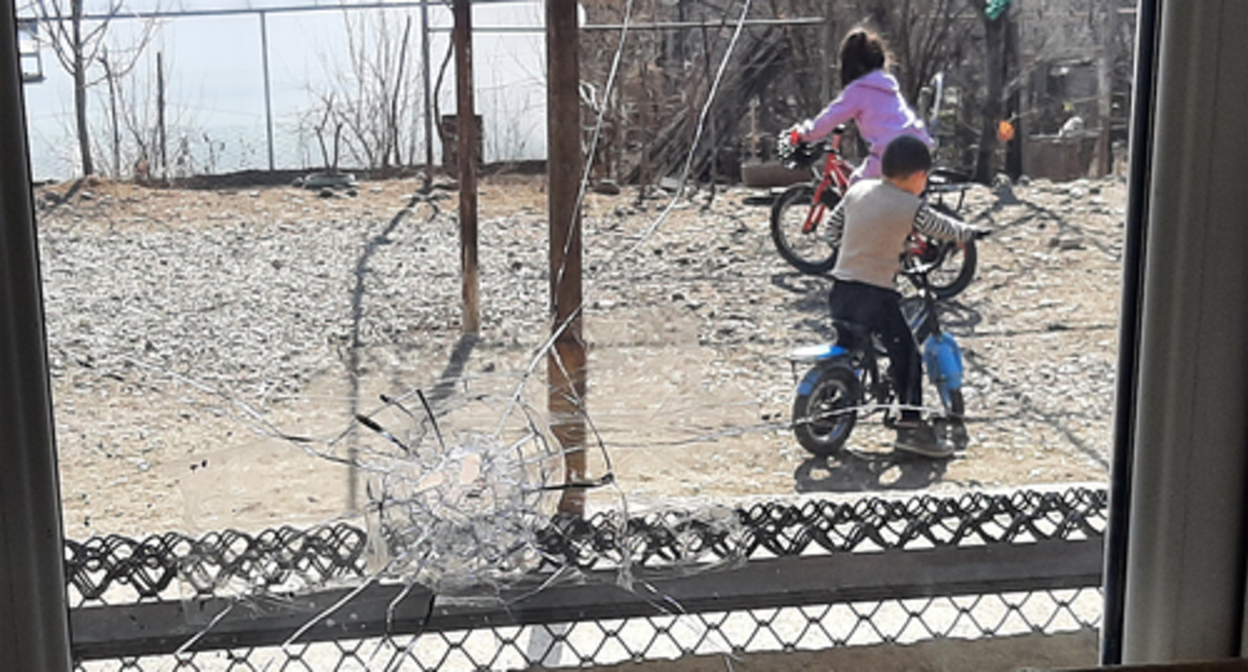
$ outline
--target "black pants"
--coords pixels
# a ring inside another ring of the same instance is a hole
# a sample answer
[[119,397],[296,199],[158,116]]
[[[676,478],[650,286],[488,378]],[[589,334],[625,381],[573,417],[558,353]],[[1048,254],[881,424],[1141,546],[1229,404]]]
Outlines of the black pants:
[[[833,318],[858,324],[879,335],[883,341],[890,361],[889,373],[901,404],[916,409],[922,406],[922,363],[918,347],[900,309],[900,295],[894,290],[852,281],[836,281],[829,297],[831,314]],[[902,419],[911,420],[920,418],[918,410],[902,410]]]

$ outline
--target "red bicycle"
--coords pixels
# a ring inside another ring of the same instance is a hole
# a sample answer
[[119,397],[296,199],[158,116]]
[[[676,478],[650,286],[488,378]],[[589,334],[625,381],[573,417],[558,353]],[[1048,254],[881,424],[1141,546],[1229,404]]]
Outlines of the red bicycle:
[[[790,168],[811,168],[814,176],[813,182],[790,187],[773,202],[770,215],[771,236],[780,255],[799,272],[814,275],[825,274],[834,267],[838,251],[827,236],[824,224],[848,187],[853,168],[841,155],[840,148],[844,127],[837,127],[829,140],[816,143],[793,143],[783,135],[778,147],[781,159]],[[937,240],[916,232],[909,237],[904,263],[906,271],[926,274],[931,292],[938,298],[947,299],[963,291],[972,280],[977,262],[977,253],[974,241],[962,243]],[[925,196],[933,207],[952,215],[960,209],[969,184],[962,175],[945,169],[933,170]],[[958,194],[956,204],[951,207],[944,202],[945,194]],[[822,171],[814,168],[821,153],[825,158]]]

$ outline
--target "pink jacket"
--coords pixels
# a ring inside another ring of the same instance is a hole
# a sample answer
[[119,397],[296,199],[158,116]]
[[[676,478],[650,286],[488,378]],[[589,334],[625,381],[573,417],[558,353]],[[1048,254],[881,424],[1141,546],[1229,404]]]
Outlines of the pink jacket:
[[887,143],[902,133],[917,136],[930,146],[934,145],[922,122],[910,108],[902,96],[896,78],[882,70],[875,70],[851,82],[827,107],[820,115],[799,125],[798,130],[803,141],[814,141],[829,135],[835,127],[852,120],[856,122],[859,133],[870,144],[870,153],[866,161],[854,171],[853,180],[880,176],[880,158]]

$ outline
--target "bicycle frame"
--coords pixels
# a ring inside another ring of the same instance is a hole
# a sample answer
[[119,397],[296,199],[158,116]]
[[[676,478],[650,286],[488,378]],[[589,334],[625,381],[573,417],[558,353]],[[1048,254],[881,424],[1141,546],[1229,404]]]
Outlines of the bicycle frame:
[[[802,228],[803,233],[809,234],[821,219],[828,206],[823,200],[823,195],[828,188],[834,189],[842,197],[848,188],[854,167],[845,160],[840,152],[843,130],[839,128],[832,133],[832,140],[828,142],[823,170],[816,173],[816,183],[811,208],[808,212]],[[924,193],[925,196],[935,196],[935,204],[944,205],[944,194],[957,193],[957,203],[950,208],[954,212],[960,211],[965,198],[965,193],[969,185],[963,181],[955,182],[952,175],[938,169],[933,171],[927,188]],[[912,244],[919,246],[913,251],[922,252],[925,241],[921,239],[916,241],[912,239]]]
[[812,201],[813,206],[808,212],[802,227],[802,233],[810,234],[821,220],[828,206],[823,200],[823,195],[827,189],[834,188],[842,197],[849,186],[849,179],[853,169],[840,154],[840,147],[843,131],[839,128],[833,132],[826,155],[824,169],[819,175]]

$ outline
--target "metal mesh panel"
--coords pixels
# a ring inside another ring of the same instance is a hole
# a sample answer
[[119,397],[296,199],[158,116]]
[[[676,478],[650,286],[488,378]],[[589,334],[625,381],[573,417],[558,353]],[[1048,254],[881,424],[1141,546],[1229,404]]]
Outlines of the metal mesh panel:
[[[887,592],[889,565],[898,558],[952,556],[982,547],[1027,548],[1100,540],[1106,523],[1107,493],[1096,488],[901,499],[869,498],[852,501],[765,502],[727,512],[739,526],[719,525],[682,511],[659,511],[625,520],[610,512],[587,519],[557,518],[539,534],[547,571],[609,572],[627,563],[649,577],[669,576],[728,561],[738,566],[793,560],[880,555],[881,591],[853,594],[883,597],[814,604],[786,602],[788,593],[738,609],[648,615],[620,612],[621,617],[571,622],[543,622],[464,629],[430,628],[418,633],[270,646],[79,661],[78,669],[298,670],[351,669],[471,670],[542,666],[578,666],[702,655],[821,649],[831,647],[914,642],[935,638],[981,638],[1033,632],[1057,633],[1096,627],[1102,604],[1095,576],[990,593],[975,592],[964,584],[926,587],[922,598]],[[138,541],[115,536],[67,542],[66,562],[72,605],[77,608],[170,602],[179,599],[294,592],[359,581],[366,575],[366,533],[346,523],[306,530],[285,527],[253,535],[228,530],[193,539],[172,532]],[[729,587],[732,574],[707,575]]]
[[690,655],[744,655],[771,652],[815,651],[835,647],[914,643],[937,638],[970,640],[1033,633],[1049,635],[1100,627],[1101,590],[1094,588],[805,606],[757,610],[536,625],[294,645],[285,649],[274,647],[199,652],[182,656],[154,656],[78,663],[77,670],[268,670],[438,670],[443,671],[573,667],[674,659]]

